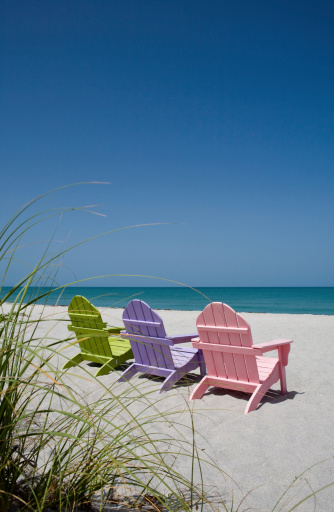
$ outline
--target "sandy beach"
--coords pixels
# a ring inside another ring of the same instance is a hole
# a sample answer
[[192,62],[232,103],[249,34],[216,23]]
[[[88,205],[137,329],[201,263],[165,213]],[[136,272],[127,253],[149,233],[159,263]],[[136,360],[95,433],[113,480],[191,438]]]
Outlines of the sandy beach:
[[[201,399],[189,403],[195,412],[195,428],[202,435],[197,437],[198,446],[207,456],[211,456],[224,472],[231,477],[218,479],[216,472],[207,466],[203,466],[205,483],[221,492],[229,503],[233,490],[235,509],[243,496],[249,493],[239,510],[271,511],[278,499],[301,473],[315,464],[320,463],[305,473],[288,492],[275,510],[288,511],[298,501],[312,492],[334,481],[334,440],[333,431],[334,409],[333,377],[334,347],[334,316],[241,313],[251,326],[254,344],[279,338],[289,338],[293,340],[287,370],[288,396],[282,397],[279,392],[279,384],[275,385],[269,395],[264,398],[256,411],[247,415],[243,415],[249,395],[212,388]],[[39,335],[60,339],[68,338],[67,321],[67,308],[48,306],[42,315],[50,321],[39,324]],[[196,332],[196,319],[199,313],[195,311],[165,311],[158,311],[164,321],[167,334],[183,334]],[[193,376],[190,387],[182,383],[166,394],[158,406],[165,410],[174,407],[185,412],[179,414],[178,421],[188,422],[185,404],[191,391],[199,380],[199,376]],[[302,504],[297,510],[327,512],[334,510],[334,485]],[[93,380],[87,380],[87,374],[80,366],[67,371],[67,379],[72,388],[82,392],[82,378],[85,377],[85,393],[93,395],[98,384]],[[99,308],[105,321],[112,325],[121,325],[122,309]],[[71,346],[59,354],[59,367],[79,350]],[[99,378],[106,387],[110,386],[118,379],[119,371]],[[137,375],[132,381],[137,385],[149,379]],[[96,370],[86,362],[82,366],[93,374]],[[150,398],[153,402],[162,396],[152,393]],[[151,384],[158,389],[161,383],[150,380]],[[34,314],[41,310],[43,306],[36,306]],[[8,303],[4,308],[4,313],[9,307]],[[274,352],[268,356],[276,356]]]

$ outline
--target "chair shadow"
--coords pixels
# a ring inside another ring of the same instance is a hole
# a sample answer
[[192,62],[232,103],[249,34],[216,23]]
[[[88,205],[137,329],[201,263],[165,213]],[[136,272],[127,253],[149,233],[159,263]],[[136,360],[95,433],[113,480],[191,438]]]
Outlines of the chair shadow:
[[[203,377],[199,375],[191,374],[185,374],[180,380],[173,384],[173,388],[171,389],[178,388],[183,388],[191,386],[200,382]],[[166,380],[166,377],[162,377],[148,374],[140,373],[137,374],[137,375],[139,379],[148,379],[152,381],[154,381],[161,384]]]
[[127,370],[132,364],[132,362],[125,362],[121,364],[116,367],[115,366],[115,370],[119,372],[123,372]]
[[[199,383],[203,377],[199,375],[189,373],[185,375],[177,382],[173,386],[173,388],[183,388],[191,386]],[[147,379],[161,384],[165,381],[166,377],[161,377],[153,375],[138,372],[136,375],[139,379]],[[132,362],[125,362],[115,367],[115,370],[121,374],[125,371],[131,366]],[[102,366],[102,364],[94,362],[87,362],[87,365],[92,368],[97,368]]]
[[[114,368],[115,370],[124,372],[132,363],[122,363]],[[85,361],[86,365],[92,368],[98,368],[104,366],[100,363],[89,361]],[[112,373],[112,371],[109,372]]]
[[274,405],[288,400],[292,400],[294,399],[296,395],[301,395],[305,393],[306,392],[288,391],[286,395],[282,395],[280,390],[274,390],[270,389],[265,395],[258,406],[257,409],[261,408],[266,403]]
[[[265,404],[274,404],[284,402],[287,400],[293,400],[296,395],[304,394],[304,392],[288,391],[286,395],[282,395],[280,390],[269,389],[262,399],[257,408],[257,409],[261,408]],[[242,391],[232,390],[216,387],[211,387],[203,396],[209,395],[220,396],[228,395],[239,400],[243,400],[247,403],[251,395]]]
[[103,365],[99,363],[93,362],[84,361],[87,365],[93,368],[95,368],[102,367]]
[[[178,381],[173,385],[173,388],[177,388],[188,387],[199,383],[203,377],[199,375],[189,373],[185,375]],[[136,374],[136,378],[153,381],[161,384],[165,381],[166,377],[162,377],[139,372]],[[125,362],[116,367],[115,370],[121,373],[125,371],[130,367],[132,363]],[[95,367],[102,366],[98,363],[90,362],[88,366]]]
[[[280,390],[269,389],[262,399],[257,408],[257,410],[266,404],[274,404],[284,402],[287,400],[293,400],[296,395],[304,394],[304,392],[288,391],[286,395],[281,394]],[[211,387],[205,392],[204,396],[208,396],[212,395],[216,396],[220,396],[228,395],[236,399],[245,401],[247,403],[251,395],[242,391],[232,390],[216,387]],[[173,385],[173,388],[185,388],[199,383],[203,377],[199,375],[188,373]],[[143,373],[136,373],[137,377],[140,379],[147,379],[162,384],[166,378]],[[132,363],[125,362],[117,366],[115,369],[119,372],[123,373]],[[87,365],[93,368],[103,366],[99,363],[93,362],[88,362]]]
[[[261,408],[265,404],[274,404],[283,402],[287,400],[293,400],[296,395],[304,394],[304,392],[288,391],[286,395],[281,395],[280,390],[269,389],[262,399],[257,409]],[[251,394],[240,391],[227,389],[216,387],[211,387],[205,392],[204,396],[208,396],[212,395],[216,396],[220,396],[228,395],[236,399],[247,402]],[[188,373],[173,385],[173,388],[185,388],[199,383],[203,377],[199,375]],[[137,377],[140,379],[147,379],[162,384],[166,378],[143,373],[136,373]],[[117,366],[115,369],[119,372],[123,373],[132,363],[125,362]],[[96,368],[103,366],[99,363],[93,362],[87,362],[88,366]]]

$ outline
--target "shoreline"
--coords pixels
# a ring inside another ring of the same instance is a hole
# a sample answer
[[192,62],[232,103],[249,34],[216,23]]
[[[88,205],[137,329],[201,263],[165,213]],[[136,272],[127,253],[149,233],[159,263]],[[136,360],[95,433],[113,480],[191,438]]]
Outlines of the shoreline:
[[[334,287],[202,287],[197,290],[185,287],[108,287],[67,286],[55,292],[47,288],[39,289],[30,286],[24,299],[26,302],[38,299],[38,295],[46,293],[42,299],[47,305],[68,306],[74,295],[81,295],[85,297],[96,307],[105,307],[114,309],[125,308],[129,301],[134,298],[140,299],[147,303],[153,310],[165,311],[202,311],[209,302],[224,302],[238,312],[304,315],[308,314],[326,316],[334,316]],[[20,289],[11,294],[13,289],[4,285],[1,289],[2,301],[6,296],[6,301],[15,301]]]
[[[334,318],[334,314],[328,314],[324,313],[320,314],[316,313],[302,313],[280,312],[259,311],[253,312],[242,311],[234,310],[238,313],[242,315],[287,315],[295,317],[296,316],[306,316],[319,317]],[[185,314],[193,313],[197,313],[198,316],[203,310],[189,310],[173,309],[167,308],[163,309],[159,308],[153,308],[155,311],[164,312],[187,313]],[[68,305],[53,304],[43,304],[36,303],[28,306],[31,307],[56,308],[63,308],[68,310]],[[123,311],[125,308],[105,306],[95,306],[98,310],[105,311],[103,310]],[[4,307],[6,305],[14,304],[14,302],[7,301],[2,303],[0,307]],[[21,304],[25,306],[25,303]]]

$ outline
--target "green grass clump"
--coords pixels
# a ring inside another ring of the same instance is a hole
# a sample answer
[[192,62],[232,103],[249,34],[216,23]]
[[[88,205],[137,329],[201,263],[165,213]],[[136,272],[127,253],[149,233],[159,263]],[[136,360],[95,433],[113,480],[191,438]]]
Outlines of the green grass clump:
[[[49,294],[56,289],[61,290],[56,281],[59,260],[67,249],[56,254],[49,252],[50,242],[31,270],[19,280],[1,300],[0,321],[0,511],[7,512],[15,502],[20,509],[41,512],[51,506],[55,511],[72,510],[76,507],[89,506],[99,498],[101,511],[104,497],[109,495],[109,501],[123,499],[139,509],[145,502],[153,509],[190,510],[209,502],[201,485],[195,486],[193,479],[195,461],[200,464],[192,437],[176,441],[172,435],[158,434],[157,424],[169,422],[173,430],[178,427],[168,414],[162,414],[150,398],[151,389],[144,386],[137,390],[134,386],[119,386],[112,384],[108,389],[88,372],[79,385],[83,389],[85,378],[96,383],[96,396],[86,396],[71,385],[70,375],[59,371],[58,354],[64,346],[64,341],[52,337],[52,327],[56,319],[48,318],[45,308]],[[5,270],[0,292],[6,276],[31,229],[51,216],[62,214],[67,210],[42,210],[39,204],[45,199],[41,196],[27,205],[14,215],[0,232],[0,263]],[[175,461],[181,457],[189,457],[190,477],[186,477],[176,469]],[[133,412],[139,400],[142,404],[141,413]],[[44,305],[36,305],[43,298]],[[37,210],[30,213],[37,206]]]

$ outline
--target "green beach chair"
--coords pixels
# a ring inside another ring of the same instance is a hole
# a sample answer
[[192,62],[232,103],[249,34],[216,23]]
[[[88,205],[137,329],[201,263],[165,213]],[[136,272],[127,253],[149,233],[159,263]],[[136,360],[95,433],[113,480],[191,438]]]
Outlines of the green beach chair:
[[103,364],[94,375],[99,376],[106,375],[116,367],[129,359],[134,358],[129,341],[117,336],[124,327],[107,327],[107,323],[102,321],[101,313],[85,297],[77,295],[71,301],[68,308],[68,312],[72,323],[68,326],[68,330],[74,332],[78,340],[81,351],[64,365],[62,369],[67,369],[76,366],[85,360]]

